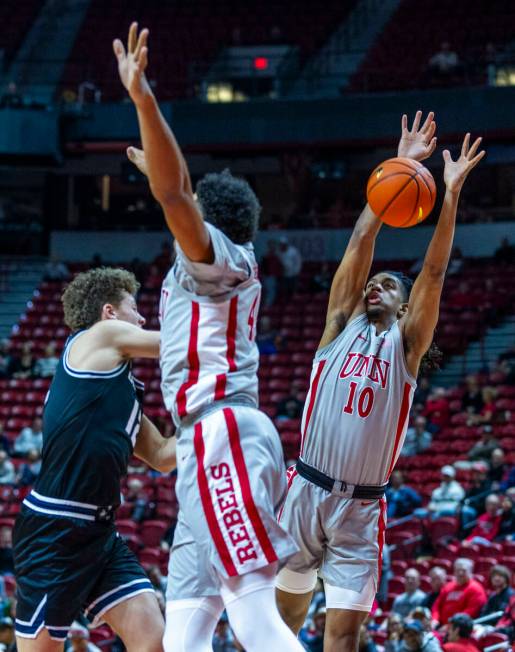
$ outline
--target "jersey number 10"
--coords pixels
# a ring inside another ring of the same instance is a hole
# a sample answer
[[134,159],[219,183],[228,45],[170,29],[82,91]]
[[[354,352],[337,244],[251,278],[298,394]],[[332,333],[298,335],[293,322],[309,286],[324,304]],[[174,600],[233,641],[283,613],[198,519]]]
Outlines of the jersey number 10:
[[[359,394],[357,401],[357,412],[360,417],[365,418],[369,415],[372,409],[374,400],[374,390],[370,387],[365,387]],[[356,392],[358,385],[355,381],[350,381],[350,390],[348,399],[343,411],[348,414],[353,414],[355,409],[356,403],[355,399],[356,397]]]

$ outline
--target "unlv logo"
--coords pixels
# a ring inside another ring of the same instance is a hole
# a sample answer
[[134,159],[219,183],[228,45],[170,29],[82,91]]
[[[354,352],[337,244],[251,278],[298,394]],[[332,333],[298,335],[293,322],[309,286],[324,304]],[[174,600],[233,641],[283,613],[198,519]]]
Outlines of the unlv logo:
[[340,378],[344,379],[348,377],[361,378],[367,378],[379,385],[385,390],[388,380],[388,374],[390,366],[390,362],[382,359],[372,354],[368,355],[353,352],[349,352],[340,373]]

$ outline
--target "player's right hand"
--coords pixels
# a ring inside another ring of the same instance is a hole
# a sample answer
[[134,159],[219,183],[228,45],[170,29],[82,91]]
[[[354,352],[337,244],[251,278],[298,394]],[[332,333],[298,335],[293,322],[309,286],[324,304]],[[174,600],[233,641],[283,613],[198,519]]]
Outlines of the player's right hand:
[[148,51],[147,42],[149,33],[149,29],[144,29],[138,34],[138,24],[134,21],[130,27],[128,36],[127,47],[127,52],[120,38],[113,41],[113,49],[118,62],[118,69],[121,81],[135,104],[141,103],[147,98],[152,96],[152,92],[145,75],[145,71],[148,61]]
[[127,148],[127,156],[130,161],[136,166],[143,175],[148,176],[145,154],[143,150],[131,146]]

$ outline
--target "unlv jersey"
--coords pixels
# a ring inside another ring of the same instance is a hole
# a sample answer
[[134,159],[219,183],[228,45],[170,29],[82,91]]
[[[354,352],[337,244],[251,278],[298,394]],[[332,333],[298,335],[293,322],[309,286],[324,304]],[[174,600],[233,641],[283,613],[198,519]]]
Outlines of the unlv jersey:
[[161,386],[166,406],[177,426],[186,417],[196,414],[217,401],[228,400],[256,407],[258,402],[258,386],[257,373],[259,356],[255,338],[261,287],[257,277],[257,267],[252,244],[237,245],[211,224],[205,223],[210,235],[215,257],[213,264],[195,263],[189,260],[176,242],[177,259],[163,282],[160,305],[161,339],[160,361],[162,376]]
[[406,367],[402,337],[398,321],[383,333],[377,334],[375,325],[370,323],[366,314],[362,314],[350,322],[334,341],[316,352],[313,364],[310,387],[303,413],[301,455],[302,460],[329,476],[352,484],[381,485],[386,483],[394,467],[403,444],[408,424],[408,417],[416,384]]

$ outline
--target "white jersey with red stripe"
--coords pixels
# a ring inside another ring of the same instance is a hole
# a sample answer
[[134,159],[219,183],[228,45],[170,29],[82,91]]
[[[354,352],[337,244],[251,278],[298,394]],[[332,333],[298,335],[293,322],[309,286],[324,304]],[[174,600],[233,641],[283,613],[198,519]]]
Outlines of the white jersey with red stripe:
[[163,282],[159,314],[161,325],[161,348],[160,361],[162,376],[161,386],[165,404],[177,426],[184,418],[198,413],[217,401],[232,400],[256,407],[258,403],[258,385],[257,374],[259,355],[255,340],[256,325],[261,289],[257,276],[257,265],[252,244],[236,245],[218,229],[207,223],[215,256],[213,264],[195,263],[189,260],[176,242],[177,259]]
[[310,385],[302,420],[301,458],[307,463],[329,476],[352,484],[381,485],[386,483],[396,463],[406,434],[409,413],[416,384],[406,367],[402,336],[398,321],[383,333],[377,334],[375,325],[370,323],[366,314],[361,314],[350,322],[333,342],[317,351],[314,359]]

